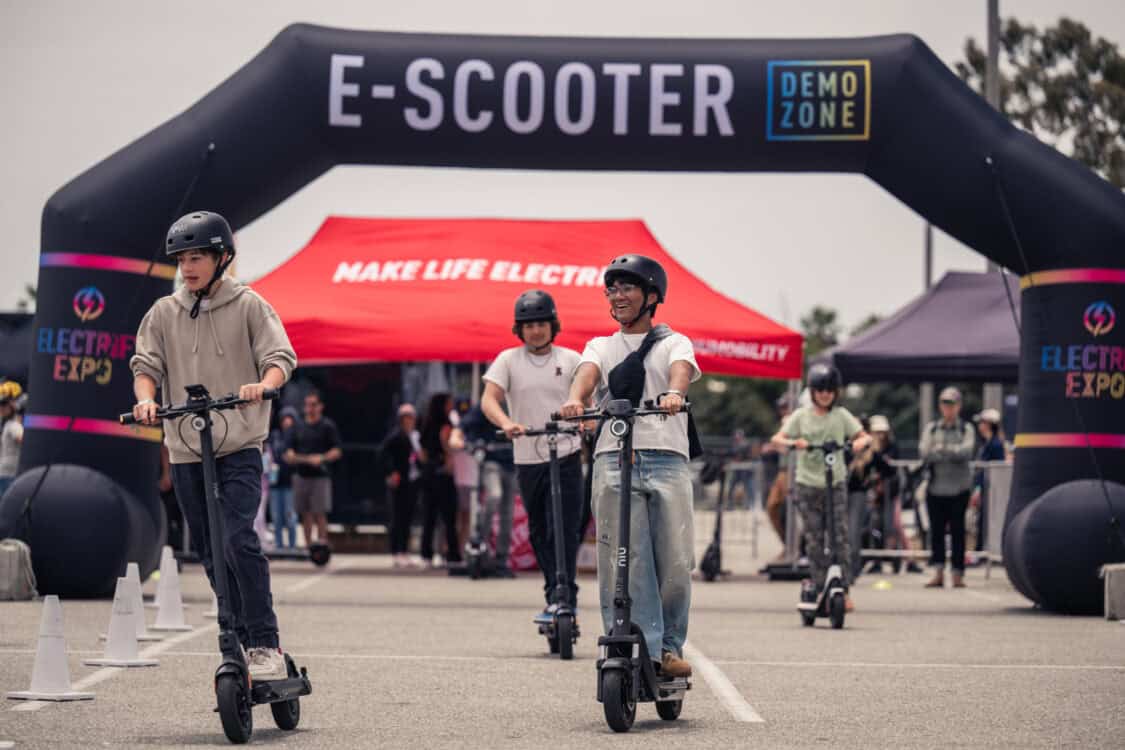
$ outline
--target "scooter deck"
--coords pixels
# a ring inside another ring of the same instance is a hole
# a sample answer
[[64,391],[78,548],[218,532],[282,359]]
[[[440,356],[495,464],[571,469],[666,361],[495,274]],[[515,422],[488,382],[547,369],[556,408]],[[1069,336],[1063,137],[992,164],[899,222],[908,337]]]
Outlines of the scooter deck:
[[311,685],[307,675],[303,674],[297,677],[290,677],[285,679],[253,682],[251,690],[251,700],[254,705],[285,701],[311,694],[312,690]]
[[691,677],[679,677],[681,678],[658,679],[655,686],[655,695],[651,696],[652,700],[659,702],[683,700],[685,692],[692,688]]

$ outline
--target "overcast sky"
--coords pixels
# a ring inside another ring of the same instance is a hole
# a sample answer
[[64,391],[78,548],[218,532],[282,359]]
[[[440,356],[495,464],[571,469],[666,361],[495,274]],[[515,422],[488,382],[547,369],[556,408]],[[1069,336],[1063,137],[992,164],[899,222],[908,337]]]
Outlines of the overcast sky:
[[[0,0],[0,141],[4,146],[4,179],[0,186],[0,229],[4,237],[0,275],[0,310],[14,309],[25,284],[37,281],[40,215],[47,198],[62,185],[113,152],[186,109],[251,58],[288,24],[302,22],[370,30],[501,34],[769,38],[844,37],[906,32],[917,34],[948,64],[958,59],[967,36],[984,41],[987,0],[766,2],[746,0],[614,0],[521,1],[279,0],[268,2],[121,0]],[[870,180],[852,175],[566,173],[338,166],[239,233],[240,276],[255,279],[300,250],[327,215],[401,217],[642,218],[671,253],[716,289],[794,328],[800,316],[817,303],[838,309],[849,327],[874,312],[886,316],[921,291],[923,220]],[[1001,14],[1044,26],[1065,15],[1086,23],[1095,33],[1125,47],[1125,3],[1120,0],[1001,0]],[[950,269],[983,270],[985,259],[938,231],[935,235],[935,279]]]

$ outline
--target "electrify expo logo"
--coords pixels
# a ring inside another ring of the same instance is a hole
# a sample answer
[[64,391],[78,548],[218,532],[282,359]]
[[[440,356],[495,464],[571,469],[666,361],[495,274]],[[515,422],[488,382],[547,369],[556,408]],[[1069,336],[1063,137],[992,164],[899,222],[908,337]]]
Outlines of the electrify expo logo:
[[1107,334],[1116,326],[1116,316],[1114,308],[1105,300],[1092,303],[1085,310],[1083,320],[1085,328],[1095,337]]
[[84,323],[95,320],[103,314],[105,307],[105,297],[95,286],[88,286],[77,291],[74,296],[72,304],[75,315]]

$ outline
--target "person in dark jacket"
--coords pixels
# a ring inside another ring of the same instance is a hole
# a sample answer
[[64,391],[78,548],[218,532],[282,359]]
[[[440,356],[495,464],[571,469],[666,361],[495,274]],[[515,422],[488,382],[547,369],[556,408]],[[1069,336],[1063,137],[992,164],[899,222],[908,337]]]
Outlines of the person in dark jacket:
[[445,528],[447,562],[461,562],[456,526],[457,498],[452,469],[452,457],[449,442],[453,427],[449,416],[453,406],[452,397],[447,393],[438,393],[431,397],[421,432],[422,484],[424,507],[423,532],[421,543],[421,553],[423,564],[431,568],[433,564],[434,544],[433,536],[439,515]]
[[[997,461],[1005,461],[1007,457],[1004,443],[1000,411],[988,407],[974,417],[981,442],[977,460],[982,462]],[[988,494],[989,490],[988,473],[982,469],[975,474],[973,491],[970,497],[970,506],[978,510],[975,549],[979,551],[985,550],[987,528]]]
[[386,475],[386,483],[391,495],[391,520],[390,543],[394,568],[412,567],[414,563],[407,552],[421,474],[420,463],[420,436],[416,429],[417,413],[412,404],[404,403],[397,409],[398,424],[382,443],[381,448]]

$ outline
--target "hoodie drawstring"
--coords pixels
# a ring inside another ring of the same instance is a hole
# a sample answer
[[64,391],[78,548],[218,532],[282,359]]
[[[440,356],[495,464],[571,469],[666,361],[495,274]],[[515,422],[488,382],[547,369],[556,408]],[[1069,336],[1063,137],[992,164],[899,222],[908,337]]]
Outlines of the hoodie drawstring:
[[194,340],[192,350],[193,355],[198,352],[199,332],[199,322],[198,317],[194,318],[195,323],[194,332]]
[[215,326],[213,312],[208,308],[207,315],[211,326],[212,334],[215,344],[218,356],[224,356],[224,353],[221,347],[218,334]]

